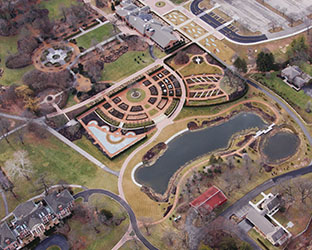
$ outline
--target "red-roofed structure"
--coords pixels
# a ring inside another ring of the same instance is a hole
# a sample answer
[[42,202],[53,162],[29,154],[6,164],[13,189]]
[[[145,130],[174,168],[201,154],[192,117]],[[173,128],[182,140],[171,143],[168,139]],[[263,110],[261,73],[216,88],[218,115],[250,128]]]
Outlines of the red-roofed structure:
[[210,211],[210,212],[217,207],[221,205],[227,201],[227,199],[223,192],[221,190],[214,186],[211,187],[201,195],[191,202],[190,205],[196,209],[196,210],[200,208],[204,208]]

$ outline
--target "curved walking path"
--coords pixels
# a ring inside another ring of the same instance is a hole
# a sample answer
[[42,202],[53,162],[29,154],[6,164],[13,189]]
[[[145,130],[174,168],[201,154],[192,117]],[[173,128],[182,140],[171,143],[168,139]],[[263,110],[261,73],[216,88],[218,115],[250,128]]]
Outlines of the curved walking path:
[[126,201],[119,196],[109,191],[101,189],[92,189],[84,191],[83,191],[74,195],[75,199],[79,198],[83,198],[85,200],[83,201],[88,201],[89,197],[93,194],[102,194],[107,196],[113,199],[121,205],[127,211],[132,227],[133,230],[139,239],[148,249],[153,250],[157,250],[157,248],[152,245],[142,234],[138,226],[136,217],[133,211]]

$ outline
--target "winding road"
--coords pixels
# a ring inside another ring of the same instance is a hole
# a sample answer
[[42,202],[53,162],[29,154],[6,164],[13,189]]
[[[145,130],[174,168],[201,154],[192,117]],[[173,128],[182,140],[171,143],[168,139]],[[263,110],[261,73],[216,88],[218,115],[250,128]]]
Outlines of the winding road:
[[311,173],[312,173],[312,165],[309,165],[309,166],[292,171],[273,178],[261,184],[252,190],[243,197],[220,214],[220,216],[222,216],[228,218],[232,215],[238,210],[244,206],[248,204],[248,202],[254,198],[262,192],[275,186],[285,181],[298,177]]
[[109,191],[101,189],[88,189],[90,190],[83,191],[74,195],[75,199],[79,198],[83,198],[86,203],[92,194],[102,194],[107,196],[113,199],[121,205],[127,212],[129,216],[133,231],[134,231],[136,235],[140,240],[148,249],[153,250],[157,250],[157,248],[152,245],[142,234],[138,227],[136,217],[133,211],[129,205],[128,206],[127,202],[117,195]]

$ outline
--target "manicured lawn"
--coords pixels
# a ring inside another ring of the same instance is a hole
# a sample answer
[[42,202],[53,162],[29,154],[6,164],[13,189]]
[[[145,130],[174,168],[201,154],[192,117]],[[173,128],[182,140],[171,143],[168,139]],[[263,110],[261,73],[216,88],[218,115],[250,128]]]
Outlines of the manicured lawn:
[[266,239],[261,236],[256,230],[252,229],[248,232],[248,234],[262,249],[263,247],[263,246],[257,239],[261,240],[262,243],[270,250],[276,250],[280,249],[274,246]]
[[187,76],[199,74],[222,74],[221,70],[219,68],[212,65],[207,64],[204,62],[200,64],[197,64],[192,61],[191,60],[190,64],[184,67],[180,70],[180,72],[183,76]]
[[305,62],[301,64],[300,67],[303,71],[311,76],[312,76],[312,65],[307,63],[308,62]]
[[274,72],[276,73],[271,73],[270,76],[266,77],[265,75],[259,74],[255,74],[252,78],[258,81],[266,86],[272,90],[280,96],[290,104],[307,122],[312,122],[312,118],[310,113],[309,115],[305,110],[309,101],[312,101],[312,98],[307,95],[302,91],[304,90],[298,91],[297,91],[293,89],[285,83],[283,82],[281,78],[277,77],[278,72]]
[[46,249],[48,250],[59,250],[61,249],[57,246],[52,246],[48,248]]
[[132,103],[140,102],[145,98],[146,94],[144,90],[136,88],[135,88],[131,90],[130,90],[126,93],[126,97],[129,102],[134,102]]
[[52,20],[57,20],[62,18],[63,17],[62,13],[61,8],[65,8],[71,6],[69,5],[77,4],[77,1],[75,0],[42,0],[39,5],[42,8],[48,9],[49,11],[49,18]]
[[[74,143],[93,156],[107,166],[114,170],[119,171],[124,161],[129,155],[132,151],[136,149],[137,147],[146,142],[146,139],[139,142],[137,144],[126,150],[119,155],[112,159],[111,160],[107,157],[89,140],[84,136],[80,139],[75,141]],[[149,138],[151,137],[151,133],[148,137]]]
[[[147,66],[153,62],[154,61],[147,50],[145,51],[130,51],[124,54],[120,57],[114,62],[107,64],[105,64],[101,80],[108,81],[113,81],[118,82],[116,81],[121,80],[126,77],[131,75]],[[139,62],[134,61],[135,58]],[[139,56],[141,59],[143,60],[139,60]]]
[[20,69],[10,69],[6,68],[5,63],[6,59],[9,55],[14,54],[17,52],[17,44],[18,36],[8,37],[4,37],[2,36],[0,40],[0,68],[4,69],[4,73],[3,74],[1,78],[0,76],[0,84],[5,86],[12,85],[13,83],[17,84],[21,84],[21,80],[23,75],[34,68],[31,64],[30,66]]
[[[32,181],[27,181],[26,178],[18,178],[12,180],[15,186],[14,191],[17,195],[19,199],[17,201],[8,191],[6,194],[9,205],[9,211],[13,210],[17,204],[43,192],[43,186],[39,183],[40,178],[44,177],[48,185],[52,185],[60,183],[76,184],[86,186],[89,188],[102,188],[110,190],[117,193],[117,177],[107,173],[93,164],[85,158],[53,136],[47,133],[45,139],[41,139],[28,132],[24,131],[24,146],[19,140],[16,134],[10,136],[9,139],[12,145],[8,145],[4,140],[0,141],[0,165],[3,166],[5,161],[12,158],[12,154],[18,150],[25,150],[29,153],[29,158],[33,165],[33,172],[30,176]],[[4,216],[1,205],[0,213],[1,213],[0,217]]]
[[[114,31],[113,26],[111,23],[106,23],[108,24],[103,25],[98,28],[87,33],[81,36],[76,39],[77,43],[77,45],[87,49],[111,37],[112,36]],[[119,32],[118,30],[117,33]]]

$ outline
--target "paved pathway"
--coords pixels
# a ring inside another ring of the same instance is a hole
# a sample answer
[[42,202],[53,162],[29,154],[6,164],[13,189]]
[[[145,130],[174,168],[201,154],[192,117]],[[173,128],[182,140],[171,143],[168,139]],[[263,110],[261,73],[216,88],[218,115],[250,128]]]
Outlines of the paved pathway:
[[88,201],[89,197],[93,194],[101,194],[106,195],[118,202],[127,212],[129,216],[130,220],[133,230],[139,239],[148,249],[153,250],[157,250],[157,248],[152,245],[142,234],[138,227],[136,217],[133,211],[126,201],[117,195],[109,191],[101,189],[91,189],[89,190],[83,191],[75,195],[74,196],[75,199],[79,198],[83,198],[85,200],[83,201]]
[[22,124],[22,125],[17,127],[12,130],[1,136],[0,137],[0,141],[4,138],[10,135],[11,134],[12,134],[17,131],[27,126],[28,123],[26,123]]
[[5,193],[2,189],[1,192],[0,190],[1,194],[5,210],[5,215],[7,216],[9,214],[8,205]]
[[101,23],[89,29],[85,30],[81,28],[79,28],[81,32],[82,33],[80,33],[75,36],[70,38],[71,39],[75,39],[94,30],[110,22],[107,19],[105,22],[101,22],[99,19],[100,22]]

